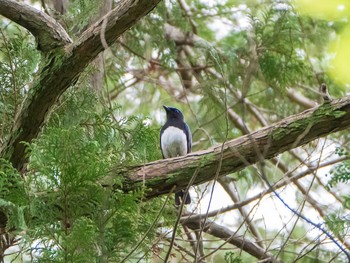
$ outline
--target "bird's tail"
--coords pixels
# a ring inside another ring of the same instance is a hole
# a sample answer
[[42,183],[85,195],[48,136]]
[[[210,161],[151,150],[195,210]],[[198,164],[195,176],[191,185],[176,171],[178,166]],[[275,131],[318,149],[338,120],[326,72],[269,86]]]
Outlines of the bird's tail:
[[188,192],[185,200],[184,199],[184,198],[186,194],[187,193],[183,190],[181,190],[175,193],[175,202],[176,206],[179,206],[183,200],[185,204],[190,204],[191,202],[191,198],[189,193]]

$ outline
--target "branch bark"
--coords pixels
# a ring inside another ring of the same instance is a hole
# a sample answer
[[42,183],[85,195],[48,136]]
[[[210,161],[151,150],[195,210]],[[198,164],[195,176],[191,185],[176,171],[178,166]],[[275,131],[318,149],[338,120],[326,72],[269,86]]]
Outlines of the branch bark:
[[59,47],[72,43],[72,41],[67,33],[59,23],[54,19],[45,13],[31,6],[17,1],[11,0],[0,0],[0,14],[25,28],[31,32],[36,39],[38,44],[38,49],[44,52],[47,52]]
[[[223,148],[223,157],[221,169],[218,176],[226,175],[240,170],[263,159],[269,159],[283,152],[303,145],[311,141],[334,132],[344,130],[350,126],[350,96],[345,97],[286,118],[275,124],[249,134],[227,142]],[[169,192],[172,187],[176,185],[175,191],[186,187],[195,171],[199,166],[199,171],[194,182],[195,185],[209,181],[213,179],[218,168],[219,161],[221,156],[221,145],[206,150],[194,152],[186,156],[161,160],[138,166],[126,168],[123,171],[117,168],[113,170],[109,176],[105,178],[104,184],[108,184],[114,176],[124,176],[126,180],[123,187],[125,191],[132,191],[143,186],[149,190],[146,193],[146,197],[150,198],[164,194]]]
[[[88,64],[106,47],[101,42],[111,45],[123,33],[154,8],[160,0],[124,0],[119,2],[119,5],[86,30],[76,42],[65,46],[51,53],[46,64],[38,74],[38,78],[33,84],[26,98],[23,103],[22,108],[16,119],[10,136],[4,144],[0,152],[0,156],[11,161],[14,167],[22,171],[27,160],[25,153],[26,145],[22,142],[29,143],[37,137],[47,118],[52,108],[62,93],[75,83]],[[39,15],[29,8],[23,10],[23,18],[18,18],[17,21],[25,26],[27,22],[21,20],[31,20],[25,17],[34,16],[33,21],[41,20],[40,16],[44,17],[41,12]],[[12,1],[0,0],[0,10],[4,13],[6,8],[6,4],[14,2]],[[35,34],[37,27],[31,32]],[[14,15],[12,18],[17,19]]]

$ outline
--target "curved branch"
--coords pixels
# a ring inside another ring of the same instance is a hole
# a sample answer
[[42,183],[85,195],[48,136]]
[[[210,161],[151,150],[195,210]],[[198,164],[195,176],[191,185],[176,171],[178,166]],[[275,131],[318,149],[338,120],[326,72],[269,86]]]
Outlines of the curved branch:
[[33,34],[37,41],[38,45],[38,49],[44,52],[50,51],[58,47],[64,46],[72,42],[69,36],[62,26],[54,19],[45,13],[40,11],[33,7],[24,3],[19,2],[12,0],[0,0],[0,14],[18,24],[22,26],[28,30]]
[[[269,159],[283,152],[303,145],[311,141],[334,132],[343,130],[350,127],[350,95],[341,99],[335,100],[328,104],[324,104],[295,115],[286,118],[277,123],[257,131],[230,141],[226,143],[223,148],[223,158],[221,170],[219,175],[221,176],[238,171],[263,159]],[[217,169],[221,153],[221,145],[206,150],[194,152],[186,156],[161,160],[123,170],[115,169],[106,179],[105,183],[115,176],[123,176],[127,179],[124,185],[124,191],[131,191],[144,186],[148,189],[147,196],[149,198],[161,195],[169,192],[172,187],[176,185],[175,191],[181,189],[185,188],[196,169],[200,168],[195,180],[193,184],[199,184],[213,179]]]

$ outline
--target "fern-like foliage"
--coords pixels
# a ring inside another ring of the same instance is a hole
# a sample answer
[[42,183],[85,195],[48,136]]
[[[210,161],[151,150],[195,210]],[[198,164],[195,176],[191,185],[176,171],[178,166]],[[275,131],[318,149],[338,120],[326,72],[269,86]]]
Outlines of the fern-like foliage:
[[[345,184],[349,183],[350,179],[350,160],[346,160],[341,163],[337,165],[330,171],[330,175],[331,177],[329,181],[328,182],[328,187],[331,188],[335,186],[339,183],[345,183]],[[344,148],[337,148],[335,153],[340,156],[348,156],[348,151]]]
[[18,111],[21,103],[28,89],[30,83],[33,79],[38,66],[40,56],[33,42],[33,38],[29,36],[22,30],[10,23],[6,31],[1,30],[0,35],[0,56],[1,60],[0,67],[0,117],[1,121],[0,128],[0,146],[3,139],[9,134],[14,117]]
[[[144,192],[124,193],[103,187],[98,181],[107,176],[112,167],[151,160],[159,157],[158,148],[158,139],[155,135],[155,129],[144,124],[143,120],[136,117],[130,117],[114,116],[118,108],[111,110],[92,107],[91,101],[97,98],[89,88],[81,90],[68,92],[64,97],[60,106],[54,113],[48,126],[43,133],[30,147],[30,171],[27,176],[26,187],[29,191],[29,213],[24,246],[32,249],[32,254],[38,256],[38,262],[44,262],[48,260],[78,262],[96,262],[103,257],[112,261],[118,261],[133,247],[146,231],[153,221],[158,212],[158,200],[138,203]],[[113,178],[115,185],[123,185],[123,178]],[[33,250],[33,240],[40,240],[39,244]],[[153,234],[147,237],[148,243],[152,239]],[[147,245],[141,245],[140,249],[147,248]]]

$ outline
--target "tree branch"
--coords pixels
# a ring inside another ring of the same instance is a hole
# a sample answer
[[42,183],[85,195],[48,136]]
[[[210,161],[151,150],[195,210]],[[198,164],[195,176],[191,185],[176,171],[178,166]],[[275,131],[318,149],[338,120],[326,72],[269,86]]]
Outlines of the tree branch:
[[[33,139],[37,137],[47,118],[53,106],[64,91],[75,83],[88,64],[105,48],[101,40],[101,34],[103,34],[105,42],[109,45],[113,43],[118,37],[154,8],[160,0],[124,0],[119,2],[119,5],[90,27],[83,33],[76,43],[65,46],[64,51],[58,50],[50,55],[50,59],[38,74],[39,78],[35,81],[30,89],[20,112],[16,118],[11,134],[1,150],[0,156],[10,160],[15,168],[22,171],[26,161],[25,151],[26,146],[23,142],[30,143]],[[0,0],[4,3],[9,1]]]
[[0,0],[0,14],[18,24],[22,26],[31,32],[36,39],[38,44],[38,49],[44,52],[48,52],[55,48],[64,46],[72,42],[72,41],[67,33],[59,23],[54,19],[45,13],[27,4],[12,0]]
[[[260,158],[269,159],[283,152],[303,145],[311,141],[334,132],[344,130],[350,126],[350,96],[345,97],[286,118],[277,123],[249,134],[227,142],[223,148],[223,158],[222,165],[219,176],[221,176],[238,171],[261,160]],[[126,179],[124,186],[124,191],[131,191],[144,186],[149,190],[145,193],[149,199],[169,192],[172,187],[176,185],[175,191],[181,189],[185,188],[196,169],[200,168],[195,180],[194,185],[199,184],[213,179],[217,169],[221,153],[221,145],[205,150],[194,152],[186,156],[161,160],[138,166],[126,168],[123,171],[117,168],[112,171],[110,176],[106,177],[104,183],[108,185],[108,181],[113,181],[113,176],[124,176]]]
[[290,100],[305,108],[311,108],[317,106],[317,102],[314,101],[304,96],[294,88],[290,88],[288,89],[287,90],[287,95]]
[[182,223],[192,230],[197,230],[203,228],[203,231],[209,234],[224,240],[227,240],[227,242],[239,248],[253,256],[259,259],[270,259],[265,262],[281,262],[275,258],[272,254],[265,251],[265,249],[261,248],[250,241],[243,238],[236,237],[233,232],[229,229],[214,222],[209,220],[203,225],[204,221],[199,219],[193,219],[189,218]]

